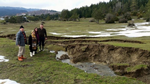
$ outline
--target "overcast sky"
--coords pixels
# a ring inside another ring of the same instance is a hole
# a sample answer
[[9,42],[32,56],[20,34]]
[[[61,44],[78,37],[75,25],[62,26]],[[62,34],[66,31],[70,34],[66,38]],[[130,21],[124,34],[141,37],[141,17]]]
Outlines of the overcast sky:
[[79,8],[83,6],[90,6],[92,4],[96,4],[100,2],[107,2],[110,0],[0,0],[0,6],[6,6],[17,7],[32,8],[48,9],[50,10],[63,11],[61,10],[66,9],[70,10],[75,8]]

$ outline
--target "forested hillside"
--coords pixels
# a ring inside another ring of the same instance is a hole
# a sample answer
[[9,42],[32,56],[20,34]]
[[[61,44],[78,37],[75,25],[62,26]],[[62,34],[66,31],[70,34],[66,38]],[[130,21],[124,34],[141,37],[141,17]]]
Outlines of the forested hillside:
[[[117,20],[120,23],[127,23],[129,19],[130,20],[133,18],[130,16],[136,16],[139,20],[139,18],[143,18],[148,21],[150,20],[150,0],[111,0],[108,2],[100,2],[96,4],[92,4],[89,6],[85,6],[71,10],[70,11],[67,9],[62,10],[60,14],[59,13],[53,14],[55,15],[45,14],[45,13],[41,15],[37,14],[36,15],[30,14],[33,16],[26,16],[28,20],[32,21],[36,21],[43,20],[41,21],[49,20],[53,20],[70,21],[80,21],[80,18],[94,18],[94,21],[98,23],[99,23],[99,20],[105,20],[105,23],[115,23]],[[14,19],[18,17],[15,17],[14,16],[12,21],[8,20],[8,18],[7,17],[6,22],[12,22],[14,23],[19,22]]]
[[105,16],[111,17],[112,15],[113,17],[125,15],[121,18],[123,19],[127,19],[128,16],[137,16],[139,18],[143,17],[148,18],[150,18],[146,16],[149,16],[145,14],[149,14],[148,11],[149,13],[148,9],[150,8],[148,4],[150,4],[150,0],[111,0],[108,2],[101,2],[97,4],[93,4],[90,6],[89,7],[87,6],[79,8],[76,8],[70,11],[65,9],[63,11],[62,9],[61,18],[65,20],[80,18],[86,18],[93,17],[97,20],[103,19],[108,17]]
[[0,16],[4,16],[15,15],[18,13],[26,13],[27,11],[23,9],[19,9],[10,7],[0,7]]

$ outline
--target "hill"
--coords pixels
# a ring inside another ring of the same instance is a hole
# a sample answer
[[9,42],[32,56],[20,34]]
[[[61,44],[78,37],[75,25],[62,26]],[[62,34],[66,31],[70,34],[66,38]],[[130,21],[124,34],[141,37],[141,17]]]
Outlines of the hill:
[[25,13],[31,15],[35,15],[48,14],[54,14],[59,13],[57,11],[53,10],[48,10],[34,9],[30,8],[16,7],[8,7],[0,6],[0,16],[9,16],[18,14],[19,16],[21,13]]
[[37,15],[48,14],[52,15],[57,13],[61,13],[54,10],[36,10],[38,11],[33,11],[26,13],[29,15]]
[[24,13],[29,12],[23,8],[17,7],[0,7],[0,16],[6,16],[15,15],[19,13]]

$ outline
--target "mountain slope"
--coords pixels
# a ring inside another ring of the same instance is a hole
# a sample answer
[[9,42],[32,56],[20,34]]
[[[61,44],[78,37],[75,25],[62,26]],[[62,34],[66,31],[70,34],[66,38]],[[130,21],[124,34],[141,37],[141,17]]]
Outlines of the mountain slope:
[[49,14],[54,14],[59,13],[59,12],[52,10],[36,10],[38,11],[34,11],[28,12],[28,15],[36,15]]
[[47,10],[35,9],[29,8],[29,9],[21,7],[8,7],[0,6],[0,16],[6,16],[17,15],[15,14],[21,15],[21,13],[25,13],[31,15],[35,15],[48,14],[53,14],[60,13],[54,10]]

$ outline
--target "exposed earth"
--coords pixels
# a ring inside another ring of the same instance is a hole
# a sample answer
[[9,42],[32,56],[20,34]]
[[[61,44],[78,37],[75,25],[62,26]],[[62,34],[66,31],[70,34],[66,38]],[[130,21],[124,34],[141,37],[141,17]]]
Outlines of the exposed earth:
[[[111,45],[108,45],[100,43],[101,42],[114,42],[114,41],[118,42],[122,42],[140,44],[144,44],[143,42],[131,40],[114,39],[104,40],[100,40],[102,41],[96,40],[84,40],[86,39],[90,39],[90,37],[71,38],[67,37],[61,37],[49,36],[48,39],[50,39],[46,41],[46,45],[57,45],[62,46],[65,48],[69,55],[69,57],[73,63],[84,62],[93,62],[107,64],[117,75],[124,76],[132,77],[142,81],[148,84],[150,81],[150,53],[148,50],[138,49],[140,48],[124,47],[119,47]],[[6,36],[0,36],[2,37],[6,37],[14,40],[15,39],[15,35],[8,35]]]

